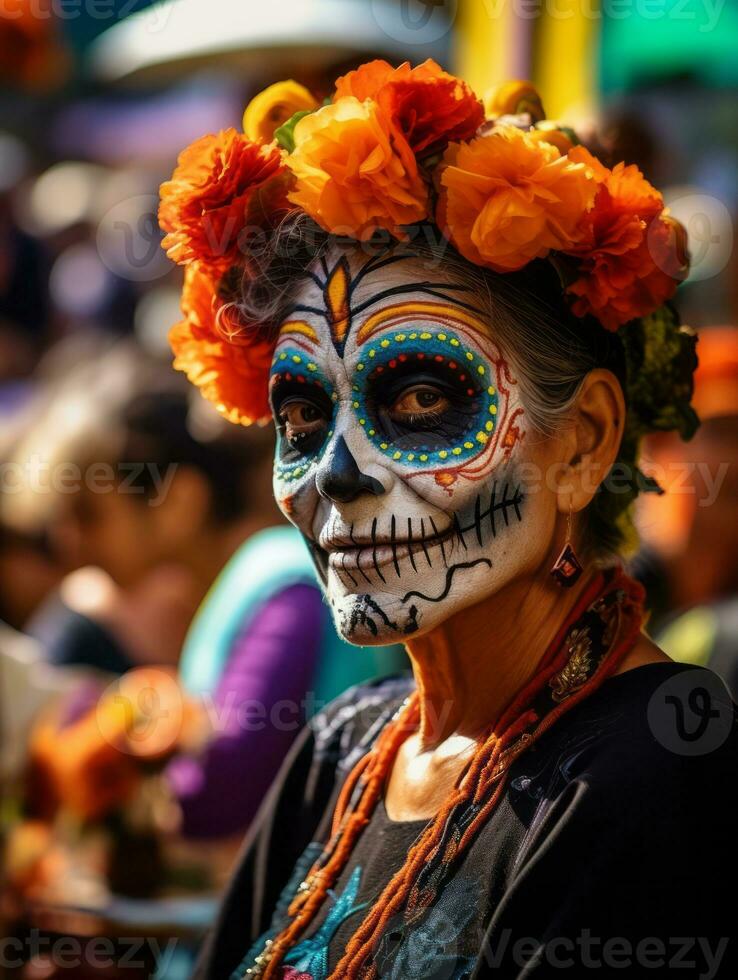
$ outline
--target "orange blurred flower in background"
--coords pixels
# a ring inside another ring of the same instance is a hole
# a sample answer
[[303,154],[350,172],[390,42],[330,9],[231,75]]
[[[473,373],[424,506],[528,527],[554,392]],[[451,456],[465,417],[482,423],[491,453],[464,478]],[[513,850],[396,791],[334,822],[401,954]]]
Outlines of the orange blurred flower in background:
[[173,261],[183,264],[195,261],[213,277],[224,274],[230,266],[245,261],[238,238],[245,228],[271,226],[288,207],[286,197],[288,175],[281,152],[274,146],[262,146],[230,128],[219,133],[205,136],[188,146],[180,155],[171,180],[161,184],[159,218],[161,226],[167,233],[161,245]]
[[67,80],[72,64],[72,60],[61,29],[56,4],[51,0],[1,0],[0,5],[0,80],[32,90],[47,90]]
[[539,93],[530,81],[524,80],[509,80],[494,87],[485,93],[483,105],[487,118],[495,119],[505,115],[515,115],[526,113],[530,116],[532,123],[545,119],[545,113]]
[[585,236],[577,246],[568,250],[580,260],[580,275],[567,291],[575,297],[572,308],[576,315],[594,314],[608,330],[614,330],[629,320],[649,314],[674,294],[679,280],[686,276],[688,265],[685,234],[680,225],[665,212],[661,194],[648,182],[636,166],[619,163],[610,171],[583,147],[578,146],[569,153],[569,158],[582,163],[589,168],[598,184],[594,206],[584,219]]
[[141,772],[133,756],[124,752],[125,728],[119,725],[116,739],[103,737],[94,712],[90,712],[64,730],[60,728],[56,718],[42,721],[33,732],[30,741],[31,771],[29,781],[33,788],[32,799],[36,810],[42,802],[50,801],[53,807],[60,805],[83,821],[93,821],[127,804],[134,796],[141,783]]
[[561,155],[556,147],[514,126],[502,126],[465,144],[451,144],[444,155],[441,172],[437,222],[463,256],[473,262],[502,272],[520,269],[533,259],[545,257],[551,250],[567,249],[582,239],[581,220],[594,201],[597,185],[589,168],[584,164]]
[[395,68],[383,60],[372,61],[338,79],[336,83],[335,99],[352,96],[362,101],[368,98],[375,101],[396,129],[406,140],[416,155],[430,154],[444,148],[449,141],[470,139],[484,120],[484,114],[481,102],[466,83],[446,72],[433,59],[429,59],[412,69],[407,62]]
[[186,267],[181,305],[185,318],[170,330],[169,341],[175,356],[174,368],[185,373],[188,378],[228,421],[243,424],[265,421],[271,417],[268,399],[268,378],[275,341],[261,333],[246,330],[216,292],[212,279],[192,264]]
[[297,179],[296,186],[289,196],[291,202],[304,210],[322,227],[335,234],[366,240],[378,229],[386,229],[399,238],[403,237],[402,227],[428,218],[428,188],[419,173],[414,154],[404,139],[394,137],[391,125],[375,103],[351,97],[345,97],[301,119],[294,129],[295,149],[285,160]]
[[275,130],[289,120],[298,111],[312,111],[318,108],[318,103],[308,89],[293,80],[286,80],[269,86],[254,97],[247,106],[243,116],[243,131],[248,138],[257,142],[267,143],[272,141]]

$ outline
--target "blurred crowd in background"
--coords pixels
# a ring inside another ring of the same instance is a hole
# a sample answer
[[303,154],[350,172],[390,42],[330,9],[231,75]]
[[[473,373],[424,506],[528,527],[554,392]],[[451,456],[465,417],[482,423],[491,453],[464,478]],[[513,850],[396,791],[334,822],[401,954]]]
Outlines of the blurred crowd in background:
[[[166,331],[179,317],[180,272],[162,253],[156,216],[159,183],[170,175],[178,150],[201,134],[240,124],[243,107],[255,91],[288,76],[325,95],[336,75],[375,55],[396,62],[433,57],[482,91],[507,78],[530,77],[542,92],[549,117],[569,122],[616,158],[639,165],[689,231],[693,271],[676,298],[684,320],[701,333],[695,402],[704,424],[691,444],[664,437],[645,446],[645,466],[667,491],[640,503],[641,552],[632,561],[649,590],[651,630],[673,657],[712,665],[738,694],[738,281],[733,233],[738,207],[738,4],[666,0],[624,2],[433,0],[284,0],[271,5],[243,0],[78,0],[0,0],[0,849],[0,925],[5,944],[0,951],[0,977],[185,977],[237,847],[304,719],[355,681],[404,667],[402,650],[347,651],[334,634],[301,543],[281,520],[270,495],[272,432],[231,427],[171,370]],[[61,937],[74,938],[77,960],[71,973],[49,949]],[[130,970],[119,965],[131,937],[140,937]]]

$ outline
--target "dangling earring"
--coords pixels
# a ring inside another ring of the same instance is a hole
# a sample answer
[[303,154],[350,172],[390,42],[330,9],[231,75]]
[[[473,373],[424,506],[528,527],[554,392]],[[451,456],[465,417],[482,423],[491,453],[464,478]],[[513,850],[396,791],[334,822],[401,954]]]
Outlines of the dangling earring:
[[570,588],[578,581],[582,574],[583,568],[571,543],[572,511],[570,506],[567,519],[566,541],[562,550],[551,569],[551,574],[562,587]]

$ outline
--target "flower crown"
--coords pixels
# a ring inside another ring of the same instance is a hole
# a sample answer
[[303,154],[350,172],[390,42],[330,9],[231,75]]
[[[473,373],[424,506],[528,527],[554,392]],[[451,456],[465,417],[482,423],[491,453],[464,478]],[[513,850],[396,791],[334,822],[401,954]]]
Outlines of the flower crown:
[[159,217],[168,256],[186,268],[182,302],[184,318],[169,333],[176,364],[228,420],[244,424],[268,419],[267,383],[275,332],[250,330],[237,316],[232,284],[259,274],[253,244],[256,232],[271,235],[290,211],[303,211],[329,233],[366,242],[379,233],[407,241],[410,227],[429,221],[471,263],[504,273],[519,270],[535,259],[550,258],[555,264],[575,316],[594,315],[608,331],[653,313],[671,297],[688,270],[684,231],[665,209],[661,195],[634,165],[608,168],[579,143],[573,131],[546,120],[539,95],[528,82],[507,82],[481,102],[468,85],[429,60],[412,69],[408,62],[396,68],[378,59],[337,79],[334,95],[321,106],[308,90],[292,80],[274,84],[252,99],[243,116],[243,135],[232,128],[197,140],[181,153],[171,180],[162,185]]

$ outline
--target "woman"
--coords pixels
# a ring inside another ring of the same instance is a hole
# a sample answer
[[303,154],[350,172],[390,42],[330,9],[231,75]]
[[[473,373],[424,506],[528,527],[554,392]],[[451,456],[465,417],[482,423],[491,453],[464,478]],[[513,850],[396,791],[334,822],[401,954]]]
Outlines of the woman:
[[686,271],[680,234],[657,193],[634,167],[606,167],[545,118],[536,92],[519,82],[503,87],[483,107],[468,87],[429,61],[414,69],[373,62],[341,78],[325,105],[292,81],[268,88],[246,108],[243,137],[232,130],[193,143],[162,190],[161,219],[170,256],[185,265],[184,320],[171,331],[176,363],[234,422],[262,421],[270,403],[280,435],[273,483],[278,504],[304,534],[341,635],[355,643],[406,642],[414,676],[356,688],[318,717],[298,741],[257,820],[197,976],[286,978],[538,976],[557,969],[665,969],[682,954],[705,976],[729,969],[728,915],[709,883],[726,859],[736,751],[731,702],[710,674],[676,666],[642,633],[643,593],[616,561],[629,536],[628,508],[640,488],[653,489],[635,466],[640,435],[660,428],[692,433],[697,420],[689,406],[695,342],[665,303]]

